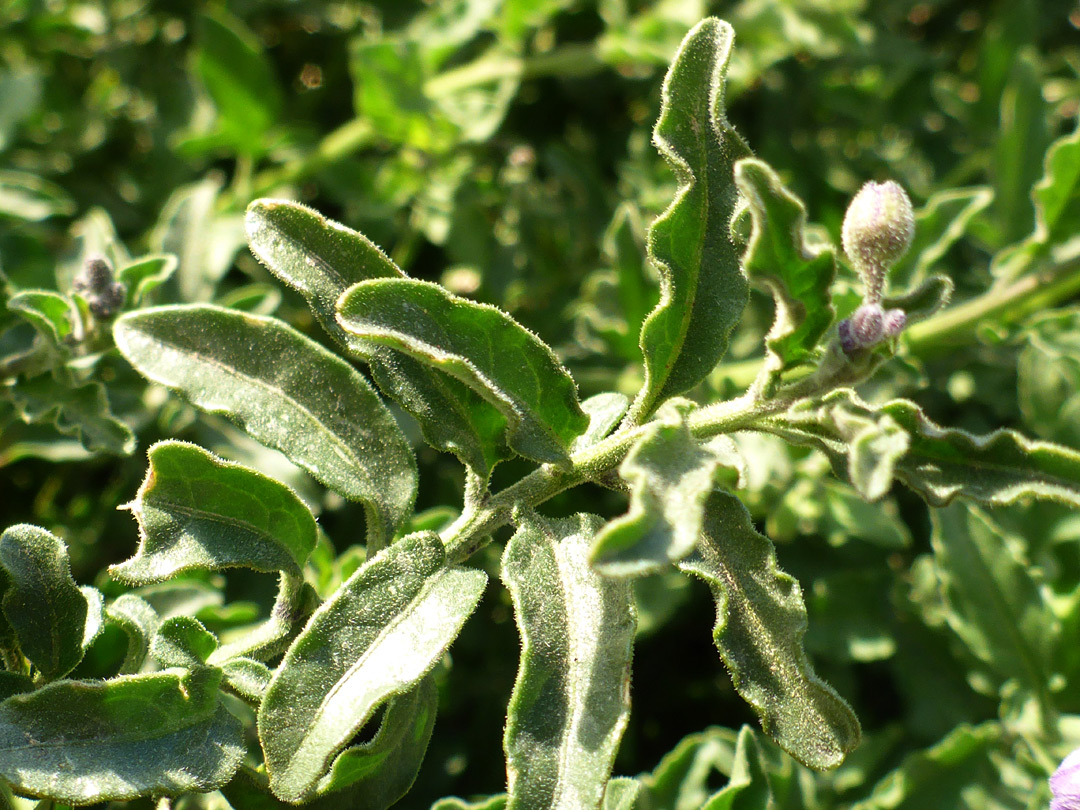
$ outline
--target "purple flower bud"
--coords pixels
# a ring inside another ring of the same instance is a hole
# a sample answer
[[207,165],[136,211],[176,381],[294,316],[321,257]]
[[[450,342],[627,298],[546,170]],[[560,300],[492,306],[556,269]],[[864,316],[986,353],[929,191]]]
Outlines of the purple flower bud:
[[881,184],[867,182],[852,200],[845,215],[842,228],[842,241],[844,250],[865,284],[866,290],[865,300],[870,303],[879,303],[884,292],[886,272],[908,249],[914,234],[914,216],[910,201],[904,189],[892,180]]
[[1049,810],[1080,810],[1080,749],[1077,749],[1067,756],[1050,779],[1050,785],[1053,797]]
[[126,286],[114,279],[113,268],[108,259],[99,254],[94,254],[87,258],[79,275],[74,279],[73,288],[84,296],[90,310],[97,319],[106,320],[112,317],[123,305],[126,298]]
[[879,303],[869,303],[861,305],[849,318],[842,320],[838,326],[838,334],[842,348],[846,354],[851,354],[860,349],[870,347],[881,341],[885,335],[884,329],[885,319],[885,313]]
[[906,313],[900,309],[892,309],[885,312],[882,329],[885,337],[890,338],[897,337],[901,332],[906,324]]

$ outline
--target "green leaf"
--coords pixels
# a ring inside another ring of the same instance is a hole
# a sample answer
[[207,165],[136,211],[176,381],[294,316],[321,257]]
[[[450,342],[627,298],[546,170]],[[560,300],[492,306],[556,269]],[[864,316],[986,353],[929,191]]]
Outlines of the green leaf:
[[286,571],[298,577],[317,540],[317,525],[309,509],[292,490],[252,469],[222,460],[195,445],[168,440],[154,445],[148,451],[149,469],[134,501],[127,505],[139,522],[140,544],[134,558],[110,568],[111,575],[127,583],[142,584],[161,581],[191,569],[212,570],[241,566],[264,572]]
[[635,810],[642,787],[641,782],[636,779],[623,777],[609,779],[605,788],[603,804],[603,810]]
[[135,450],[135,436],[126,424],[112,415],[105,387],[99,381],[76,387],[70,387],[51,374],[42,374],[31,379],[19,381],[18,385],[11,389],[11,398],[23,420],[30,423],[50,422],[61,434],[77,437],[85,449],[92,453],[105,453],[115,455],[129,455]]
[[646,381],[630,413],[639,422],[662,400],[686,391],[701,381],[725,354],[729,338],[748,300],[748,284],[740,268],[738,252],[730,237],[729,226],[738,198],[733,176],[734,163],[751,152],[726,120],[723,102],[724,74],[734,38],[729,24],[710,17],[697,25],[685,38],[664,81],[661,114],[654,132],[654,142],[675,173],[680,188],[668,209],[655,221],[648,234],[649,255],[662,273],[661,301],[642,325],[641,344],[645,359]]
[[224,679],[228,686],[238,694],[246,699],[256,703],[262,700],[273,676],[272,670],[264,663],[250,658],[236,657],[225,662],[221,667]]
[[21,673],[0,670],[0,703],[12,695],[26,693],[34,690],[34,683],[30,677]]
[[0,217],[8,217],[28,221],[40,221],[55,216],[65,216],[73,214],[76,209],[75,202],[64,189],[37,175],[25,172],[8,170],[0,170]]
[[654,771],[641,777],[645,790],[645,799],[642,803],[645,808],[672,808],[676,810],[699,810],[714,791],[710,786],[716,782],[715,773],[728,774],[735,755],[738,739],[737,732],[727,728],[711,727],[702,732],[685,736],[672,751],[665,755]]
[[130,263],[117,268],[116,279],[127,287],[127,308],[134,308],[145,305],[151,293],[174,275],[179,263],[177,257],[173,254],[144,256]]
[[239,765],[244,752],[241,724],[217,701],[219,673],[208,669],[193,673],[170,671],[98,681],[59,681],[28,694],[18,695],[0,704],[0,775],[20,793],[78,805],[156,795],[176,795],[213,790],[229,780]]
[[1043,438],[1064,443],[1080,450],[1080,398],[1075,393],[1080,390],[1080,310],[1073,308],[1046,313],[1030,321],[1022,335],[1025,344],[1017,361],[1017,391],[1020,408],[1027,426]]
[[694,406],[686,400],[669,400],[646,427],[619,467],[619,476],[629,484],[631,495],[629,511],[599,528],[589,557],[593,567],[606,576],[639,576],[659,571],[694,551],[703,526],[705,504],[714,487],[725,473],[744,464],[731,438],[722,435],[708,443],[699,443],[690,432],[686,416]]
[[1040,582],[1042,578],[1028,558],[1023,540],[1006,532],[977,507],[956,503],[948,507],[931,511],[935,567],[948,608],[945,619],[974,656],[986,664],[1003,679],[1015,678],[1029,693],[1045,695],[1054,669],[1055,654],[1061,641],[1061,625]]
[[16,635],[20,649],[46,680],[53,680],[71,671],[82,659],[90,606],[86,596],[72,579],[67,548],[61,540],[43,529],[23,524],[8,528],[0,537],[0,566],[6,572],[8,581],[2,600],[3,613]]
[[902,287],[921,283],[944,258],[951,248],[965,236],[972,221],[989,206],[993,199],[993,191],[985,185],[967,188],[949,189],[934,193],[916,213],[914,235],[911,245],[905,254],[889,272],[891,284]]
[[830,290],[835,274],[835,257],[831,249],[811,248],[805,240],[806,211],[802,202],[785,187],[773,169],[761,160],[745,157],[734,166],[735,182],[747,203],[752,223],[750,239],[741,263],[751,283],[765,288],[775,300],[775,318],[765,341],[774,375],[793,367],[813,361],[815,348],[830,326],[834,316]]
[[576,438],[571,446],[572,452],[577,452],[593,445],[606,438],[618,424],[628,408],[629,400],[625,395],[615,392],[605,392],[593,396],[582,402],[582,409],[590,419],[586,431]]
[[473,801],[468,801],[455,797],[444,798],[437,801],[431,806],[431,810],[505,810],[507,803],[507,798],[505,794],[498,794]]
[[107,622],[118,625],[128,638],[128,649],[120,669],[120,674],[131,674],[139,671],[145,661],[150,649],[150,643],[156,632],[159,621],[158,614],[150,604],[140,597],[133,594],[123,594],[108,604],[105,615]]
[[772,807],[774,800],[769,785],[766,762],[754,731],[748,726],[743,726],[739,732],[735,754],[730,773],[728,784],[708,800],[701,810],[756,810]]
[[551,522],[534,516],[522,522],[504,550],[501,576],[511,595],[522,642],[521,662],[509,706],[504,740],[508,779],[509,808],[599,808],[629,713],[630,663],[635,626],[630,583],[603,578],[589,569],[588,554],[593,536],[603,520],[589,514]]
[[8,309],[24,318],[34,327],[37,332],[46,338],[54,349],[60,349],[67,338],[72,335],[77,322],[78,314],[71,299],[58,293],[45,290],[26,290],[13,295],[7,302]]
[[273,793],[286,801],[298,802],[310,798],[336,756],[383,702],[412,688],[427,673],[451,643],[479,600],[487,579],[481,571],[447,566],[443,543],[433,532],[407,536],[370,559],[315,613],[289,649],[268,690],[258,713],[258,727]]
[[336,302],[353,283],[376,278],[398,278],[404,275],[384,253],[367,238],[300,205],[281,200],[257,200],[248,207],[246,225],[252,252],[275,276],[303,295],[323,327],[335,340],[370,364],[372,374],[381,390],[399,402],[419,423],[426,441],[438,450],[455,454],[485,480],[493,466],[510,455],[502,438],[506,428],[506,419],[475,392],[452,377],[430,369],[418,360],[349,334],[336,322]]
[[576,385],[552,352],[541,340],[497,308],[459,298],[433,283],[403,279],[380,279],[357,283],[344,294],[338,304],[338,322],[347,331],[366,340],[386,345],[459,379],[482,396],[508,419],[508,443],[520,454],[536,461],[562,462],[566,458],[568,445],[587,428],[588,420],[578,402]]
[[198,47],[195,53],[194,72],[206,89],[218,113],[217,129],[228,146],[248,155],[257,155],[266,150],[269,130],[281,120],[282,96],[272,65],[263,52],[259,41],[240,20],[221,11],[200,15],[198,22]]
[[904,293],[884,296],[882,304],[885,309],[899,308],[905,312],[907,326],[925,320],[946,306],[950,301],[954,288],[953,280],[941,275],[931,275],[916,286]]
[[403,434],[381,400],[353,367],[279,320],[202,305],[161,307],[126,314],[114,324],[115,342],[127,359],[144,375],[185,395],[194,404],[207,412],[227,414],[259,442],[279,450],[331,489],[367,505],[369,540],[380,546],[411,511],[416,489],[416,464]]
[[[877,407],[866,404],[851,389],[838,389],[815,403],[795,407],[771,423],[769,429],[794,442],[818,447],[828,455],[839,475],[851,464],[849,448],[858,436],[862,451],[871,452],[879,441],[876,480],[880,483],[891,465],[893,475],[935,505],[945,505],[959,495],[985,505],[1000,506],[1030,497],[1080,505],[1080,452],[1041,441],[1033,441],[1012,430],[1003,428],[982,436],[957,429],[940,427],[929,419],[916,404],[907,400],[893,400]],[[897,430],[909,436],[910,448],[900,455]]]
[[150,655],[164,667],[176,667],[195,670],[202,666],[218,646],[218,639],[196,619],[189,616],[175,616],[161,621],[150,644]]
[[730,672],[735,689],[759,713],[764,731],[800,762],[818,770],[836,768],[859,742],[860,728],[856,716],[835,691],[816,676],[801,644],[807,625],[806,612],[798,582],[778,568],[772,543],[754,529],[749,514],[737,497],[717,489],[706,506],[706,526],[696,553],[679,564],[683,570],[704,580],[712,591],[718,607],[713,639]]
[[429,676],[421,680],[417,687],[391,700],[388,705],[378,731],[369,742],[345,749],[336,759],[329,773],[319,784],[318,799],[305,806],[325,810],[347,806],[352,810],[386,810],[408,792],[418,773],[433,729],[438,702],[438,694],[433,677]]

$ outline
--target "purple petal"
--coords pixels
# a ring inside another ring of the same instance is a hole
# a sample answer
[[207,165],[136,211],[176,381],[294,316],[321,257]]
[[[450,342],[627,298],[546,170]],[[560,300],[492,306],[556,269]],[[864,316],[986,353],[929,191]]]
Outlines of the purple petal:
[[1054,798],[1051,804],[1051,810],[1080,810],[1080,749],[1077,749],[1067,756],[1050,779],[1050,785]]

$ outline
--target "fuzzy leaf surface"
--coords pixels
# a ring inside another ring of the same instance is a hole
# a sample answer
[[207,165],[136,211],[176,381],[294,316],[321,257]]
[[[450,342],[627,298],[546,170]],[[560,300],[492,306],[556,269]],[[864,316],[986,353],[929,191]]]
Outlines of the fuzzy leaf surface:
[[251,249],[258,260],[279,279],[302,294],[324,328],[337,342],[368,362],[378,387],[401,404],[419,423],[426,441],[440,451],[453,453],[485,479],[492,466],[509,456],[502,437],[506,428],[506,418],[463,382],[429,368],[414,358],[352,335],[337,323],[335,305],[343,293],[355,283],[376,278],[404,278],[402,271],[375,245],[363,235],[293,202],[264,199],[250,204],[245,221]]
[[133,594],[123,594],[108,604],[105,611],[106,621],[119,627],[128,638],[128,648],[120,668],[120,674],[131,674],[140,670],[149,652],[151,640],[155,635],[159,621],[158,614],[150,604],[140,597]]
[[619,467],[619,476],[629,484],[631,495],[629,511],[599,528],[589,557],[593,567],[606,576],[638,576],[659,571],[694,551],[703,526],[705,504],[722,471],[738,464],[738,451],[729,437],[719,437],[708,443],[699,443],[693,436],[686,421],[688,402],[669,401],[649,424]]
[[478,570],[447,567],[444,546],[435,533],[413,534],[388,547],[361,566],[314,615],[289,649],[266,694],[258,714],[258,729],[274,794],[289,802],[310,798],[337,755],[383,702],[412,688],[428,672],[455,637],[481,596],[487,577]]
[[18,385],[10,389],[11,399],[23,420],[30,423],[50,422],[62,434],[76,437],[85,449],[93,453],[105,453],[115,455],[129,455],[135,450],[135,436],[127,425],[112,414],[104,385],[95,381],[72,388],[51,374],[42,374],[27,380],[20,380]]
[[72,670],[82,660],[87,623],[91,612],[87,597],[73,581],[67,548],[59,538],[39,527],[23,524],[7,528],[0,537],[0,563],[7,580],[1,604],[4,616],[14,633],[22,653],[48,681],[59,678]]
[[798,582],[778,568],[772,543],[754,529],[748,511],[735,496],[717,489],[707,504],[705,529],[696,553],[678,564],[683,570],[704,580],[712,590],[718,608],[713,638],[737,691],[760,716],[764,731],[800,762],[820,770],[836,768],[860,741],[860,724],[849,706],[833,689],[816,676],[804,650],[803,641],[807,626],[806,610]]
[[173,670],[144,675],[125,676],[105,681],[58,681],[31,693],[14,696],[0,705],[0,775],[21,793],[73,804],[84,804],[154,795],[175,795],[212,790],[228,781],[239,765],[244,751],[241,725],[217,700],[220,672],[207,669],[192,673]]
[[112,575],[126,582],[142,584],[161,581],[190,569],[213,570],[241,566],[264,572],[287,571],[298,577],[317,540],[317,526],[309,509],[291,489],[247,467],[225,461],[192,444],[166,440],[153,445],[148,452],[150,467],[134,501],[128,507],[139,521],[140,541],[135,557],[110,569]]
[[734,36],[728,23],[708,17],[686,35],[663,83],[661,115],[654,131],[653,142],[674,171],[679,187],[673,202],[653,224],[648,235],[648,254],[661,271],[661,299],[642,325],[641,345],[645,360],[646,382],[631,413],[639,419],[649,414],[661,400],[685,392],[701,381],[725,354],[729,336],[740,319],[748,298],[748,283],[740,268],[738,251],[730,236],[730,223],[738,197],[733,175],[734,163],[751,152],[726,119],[723,100],[724,76]]
[[391,414],[363,377],[353,367],[279,320],[204,305],[159,307],[125,315],[115,323],[114,335],[121,352],[145,376],[180,393],[204,411],[226,414],[258,441],[279,450],[334,491],[368,506],[369,537],[381,544],[411,512],[416,489],[416,469],[411,450]]
[[629,713],[630,664],[635,624],[630,583],[602,577],[591,570],[587,560],[594,533],[603,521],[594,515],[579,515],[563,520],[526,519],[508,543],[502,558],[502,578],[510,591],[522,642],[521,662],[509,706],[504,743],[507,760],[509,808],[518,810],[599,808]]
[[765,339],[766,348],[774,358],[773,365],[777,373],[810,361],[815,348],[831,324],[834,314],[829,291],[835,275],[835,258],[831,250],[812,250],[805,241],[806,211],[802,202],[786,188],[773,169],[761,160],[745,158],[736,163],[734,171],[735,183],[748,205],[752,226],[750,238],[742,263],[750,282],[765,287],[774,299],[776,311],[773,324]]
[[[893,476],[923,496],[932,505],[945,505],[959,495],[989,506],[1008,505],[1028,496],[1080,506],[1080,452],[1058,445],[1029,439],[1009,428],[978,436],[958,429],[944,428],[932,422],[915,402],[895,399],[877,407],[866,404],[851,389],[840,389],[825,396],[817,406],[792,409],[772,423],[778,433],[792,441],[817,447],[828,455],[839,475],[850,470],[850,448],[858,437],[860,443],[859,452],[871,453],[875,444],[884,450],[871,466],[879,480],[870,490],[879,492],[881,479],[891,465]],[[898,453],[897,430],[907,434],[910,444],[906,452]],[[874,431],[883,438],[879,443],[874,437]],[[865,457],[859,464],[869,464]]]
[[349,289],[338,302],[338,321],[345,330],[361,338],[393,348],[454,377],[472,388],[502,413],[508,421],[508,444],[523,456],[538,461],[556,462],[565,460],[570,443],[588,427],[588,418],[581,409],[574,381],[547,345],[499,309],[463,299],[430,282],[401,279],[383,279],[362,282]]

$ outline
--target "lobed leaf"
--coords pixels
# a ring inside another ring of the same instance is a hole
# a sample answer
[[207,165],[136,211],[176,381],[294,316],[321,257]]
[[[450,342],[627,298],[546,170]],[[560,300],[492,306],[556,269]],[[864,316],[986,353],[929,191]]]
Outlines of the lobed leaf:
[[179,392],[204,411],[226,414],[258,441],[279,450],[335,492],[365,504],[369,521],[369,541],[381,546],[410,513],[416,490],[416,469],[411,450],[391,414],[361,375],[344,361],[279,320],[204,305],[158,307],[124,315],[114,325],[114,335],[121,352],[146,377]]
[[[1011,429],[1000,429],[981,436],[935,424],[910,400],[893,400],[877,407],[865,403],[851,389],[838,389],[817,402],[798,406],[771,421],[769,429],[795,442],[818,447],[829,456],[838,474],[859,475],[861,469],[871,468],[878,477],[873,485],[868,478],[854,484],[871,495],[883,492],[882,480],[893,476],[923,496],[931,505],[945,505],[959,495],[989,506],[1005,505],[1030,497],[1080,505],[1080,452],[1050,443],[1031,440]],[[902,453],[900,431],[907,434],[909,447]],[[852,453],[871,456],[856,460],[854,474],[851,465]]]
[[412,688],[432,667],[454,638],[477,604],[487,580],[483,572],[447,566],[444,547],[437,534],[428,532],[407,536],[368,560],[316,611],[288,651],[266,693],[258,714],[258,730],[274,795],[295,803],[311,797],[336,756],[383,702]]
[[155,795],[175,795],[212,790],[228,781],[240,764],[244,750],[241,724],[217,701],[219,672],[205,668],[197,672],[166,671],[148,675],[124,676],[106,681],[58,681],[30,693],[15,696],[0,704],[0,776],[22,794],[46,797],[71,804],[85,804]]
[[404,277],[400,269],[369,239],[300,205],[280,200],[257,200],[249,205],[245,222],[252,252],[275,276],[303,295],[323,327],[337,342],[368,362],[379,388],[400,403],[419,423],[426,441],[440,451],[453,453],[485,480],[493,465],[509,456],[503,437],[507,419],[475,392],[456,379],[429,368],[416,359],[349,334],[336,322],[336,302],[352,284],[369,279]]
[[130,455],[135,449],[135,437],[130,427],[112,414],[104,385],[99,382],[92,382],[76,387],[71,387],[57,379],[53,374],[41,374],[31,379],[20,380],[18,385],[10,389],[11,399],[23,420],[30,423],[49,422],[62,434],[77,437],[85,449],[92,453],[106,453],[116,455]]
[[668,209],[653,223],[648,236],[649,256],[661,271],[661,301],[644,322],[640,338],[645,361],[646,381],[630,413],[639,422],[663,399],[685,392],[700,382],[725,354],[731,332],[738,322],[748,299],[748,288],[729,229],[738,197],[733,175],[734,163],[751,152],[726,119],[723,101],[724,76],[734,36],[728,23],[708,17],[688,33],[674,59],[663,84],[661,113],[654,132],[654,143],[675,172],[679,188]]
[[507,760],[509,808],[581,810],[600,807],[618,746],[629,716],[630,665],[635,624],[630,583],[603,578],[590,570],[587,553],[602,519],[586,514],[563,520],[525,519],[507,544],[502,559],[502,579],[510,591],[522,641],[521,662],[508,710],[504,744]]
[[126,505],[139,521],[140,543],[134,558],[110,568],[111,575],[125,582],[141,584],[161,581],[191,569],[212,570],[241,566],[264,572],[287,571],[298,577],[318,538],[314,516],[293,490],[243,465],[227,462],[196,446],[182,442],[166,441],[154,445],[148,450],[149,469],[134,501]]
[[696,546],[703,526],[706,501],[723,472],[745,466],[731,438],[721,436],[706,444],[699,443],[690,432],[686,417],[693,404],[683,400],[669,400],[631,448],[619,469],[619,475],[629,485],[631,496],[629,512],[607,523],[597,531],[590,554],[590,562],[597,571],[608,576],[639,576],[660,571],[691,553]]
[[575,383],[547,345],[503,312],[494,307],[461,299],[433,283],[402,279],[378,279],[358,283],[344,293],[338,303],[338,322],[345,330],[365,340],[386,345],[450,375],[469,386],[501,412],[508,422],[508,443],[517,453],[537,461],[564,462],[569,444],[586,429],[589,421],[579,405]]
[[770,165],[754,158],[742,158],[734,166],[735,183],[747,203],[752,225],[750,239],[742,259],[742,266],[750,282],[768,290],[775,302],[775,318],[765,342],[775,374],[811,361],[816,347],[830,326],[834,316],[830,290],[835,274],[835,257],[831,249],[811,249],[805,240],[806,211],[802,202],[786,188]]
[[87,595],[81,591],[72,578],[67,548],[63,542],[45,529],[23,524],[7,528],[0,537],[0,566],[8,579],[1,604],[4,616],[14,633],[20,650],[47,681],[59,678],[71,671],[83,657],[88,620],[92,618]]
[[707,504],[705,528],[696,553],[678,564],[683,570],[704,580],[713,592],[718,611],[713,639],[731,675],[735,688],[760,716],[763,729],[785,750],[805,765],[819,770],[836,768],[860,741],[860,725],[847,703],[814,673],[802,644],[808,622],[800,588],[795,579],[779,570],[771,542],[754,529],[748,511],[734,495],[716,489]]

